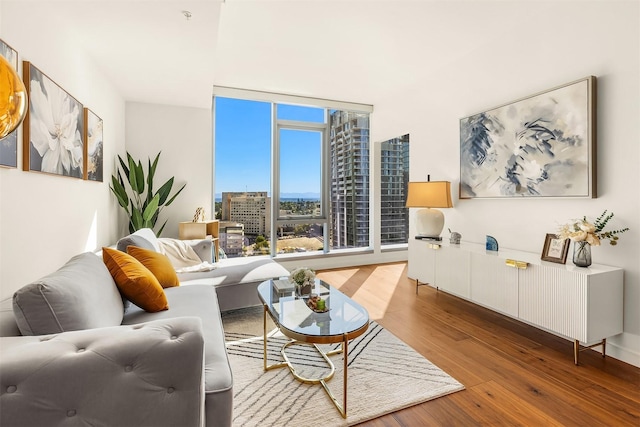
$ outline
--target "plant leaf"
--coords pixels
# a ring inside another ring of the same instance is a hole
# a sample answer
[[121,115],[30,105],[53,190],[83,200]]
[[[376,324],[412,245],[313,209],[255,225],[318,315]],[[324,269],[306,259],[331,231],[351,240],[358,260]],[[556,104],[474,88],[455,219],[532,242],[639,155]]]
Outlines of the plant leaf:
[[118,171],[117,169],[117,172],[118,180],[122,187],[124,187],[124,182],[122,176],[119,169]]
[[139,195],[144,193],[145,185],[144,171],[140,160],[138,163],[136,166],[136,180],[138,187],[138,191]]
[[121,207],[128,211],[128,206],[129,202],[125,187],[116,179],[116,177],[112,175],[112,186],[110,188],[115,195]]
[[139,229],[143,228],[143,218],[141,213],[139,209],[134,206],[132,206],[132,208],[131,221],[135,230],[139,230]]
[[152,164],[150,158],[149,161],[149,175],[147,179],[148,191],[149,195],[153,194],[153,181],[155,174],[160,155],[160,151],[156,156]]
[[168,221],[168,218],[163,224],[157,233],[156,232],[157,237],[160,237]]
[[129,170],[127,166],[119,154],[118,157],[121,166],[125,173],[125,175],[129,176]]
[[143,218],[146,223],[149,223],[158,209],[159,197],[159,195],[155,195],[151,201],[145,209],[142,215]]
[[180,193],[186,186],[186,182],[166,203],[165,206],[169,206]]
[[136,167],[135,162],[132,157],[129,155],[129,172],[128,177],[131,188],[134,192],[140,194],[138,190],[137,179]]
[[172,188],[174,180],[174,177],[171,177],[168,181],[163,184],[157,192],[156,194],[159,195],[159,205],[165,206],[165,202],[168,198]]

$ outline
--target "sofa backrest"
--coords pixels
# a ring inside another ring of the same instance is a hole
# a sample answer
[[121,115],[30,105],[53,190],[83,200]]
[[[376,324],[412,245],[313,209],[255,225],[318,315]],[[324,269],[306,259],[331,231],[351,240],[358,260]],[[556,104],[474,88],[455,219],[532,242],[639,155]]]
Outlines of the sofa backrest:
[[13,310],[18,327],[23,335],[39,335],[57,333],[68,331],[121,325],[124,311],[122,298],[110,273],[100,257],[93,253],[87,252],[73,257],[58,270],[16,291],[13,297]]
[[143,228],[118,240],[116,248],[125,253],[127,246],[134,246],[155,251],[160,252],[159,244],[156,236],[153,230],[149,228]]
[[9,337],[20,336],[21,334],[17,325],[13,311],[13,307],[12,298],[10,297],[0,301],[0,337]]

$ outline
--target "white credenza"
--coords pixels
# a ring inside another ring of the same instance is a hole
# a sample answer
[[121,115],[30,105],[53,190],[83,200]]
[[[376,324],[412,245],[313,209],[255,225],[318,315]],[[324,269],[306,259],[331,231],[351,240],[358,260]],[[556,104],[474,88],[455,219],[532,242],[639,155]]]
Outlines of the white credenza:
[[459,245],[451,245],[446,242],[439,245],[420,240],[409,240],[408,276],[416,281],[416,293],[419,285],[426,284],[553,333],[571,339],[574,343],[574,363],[579,363],[579,350],[601,345],[603,357],[606,353],[606,338],[619,334],[623,328],[623,269],[594,264],[588,268],[576,267],[569,260],[566,265],[542,261],[539,254],[512,250],[486,251],[484,245],[463,242]]

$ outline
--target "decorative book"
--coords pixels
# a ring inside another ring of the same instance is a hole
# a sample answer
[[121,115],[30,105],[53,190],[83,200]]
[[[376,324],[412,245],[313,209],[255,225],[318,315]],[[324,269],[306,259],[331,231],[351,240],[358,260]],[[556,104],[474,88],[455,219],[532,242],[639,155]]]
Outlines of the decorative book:
[[293,283],[286,279],[276,279],[278,280],[273,280],[273,285],[277,292],[279,293],[283,293],[292,292],[295,290],[294,283]]

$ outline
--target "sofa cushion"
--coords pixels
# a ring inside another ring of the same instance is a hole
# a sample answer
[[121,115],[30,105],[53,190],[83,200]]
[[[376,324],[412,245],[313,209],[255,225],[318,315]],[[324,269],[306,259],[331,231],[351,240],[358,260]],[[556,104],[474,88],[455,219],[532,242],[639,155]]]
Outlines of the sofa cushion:
[[124,311],[122,299],[109,272],[100,258],[94,254],[87,252],[73,257],[58,270],[16,291],[13,297],[13,309],[17,324],[22,335],[39,335],[119,325],[122,320]]
[[179,286],[180,283],[175,270],[169,259],[166,255],[150,250],[141,248],[134,246],[129,246],[127,249],[127,253],[132,256],[149,269],[158,280],[161,286],[164,288]]
[[150,228],[143,228],[118,240],[116,244],[117,249],[125,253],[128,246],[135,246],[159,252],[160,250],[155,233]]
[[217,268],[213,270],[204,272],[177,273],[182,284],[193,281],[194,284],[208,284],[218,287],[229,286],[233,286],[244,283],[259,283],[267,279],[289,276],[289,271],[274,260],[267,257],[240,257],[236,258],[227,258],[219,260],[216,264]]
[[116,283],[118,288],[126,298],[139,307],[143,308],[145,311],[154,312],[165,310],[169,308],[167,300],[162,287],[155,276],[148,269],[132,256],[126,253],[111,248],[103,247],[103,260]]
[[202,320],[202,324],[205,347],[204,373],[205,377],[206,415],[207,423],[214,419],[220,420],[213,425],[230,425],[231,413],[233,398],[233,379],[232,372],[226,352],[224,332],[216,292],[212,286],[203,286],[176,287],[164,289],[172,310],[153,313],[148,313],[134,306],[125,314],[122,325],[130,325],[162,319],[185,316],[196,316]]
[[216,264],[217,268],[211,271],[205,272],[177,273],[182,287],[190,285],[207,285],[212,286],[216,289],[220,310],[224,311],[253,306],[261,304],[257,292],[257,286],[262,282],[269,279],[289,276],[289,271],[278,263],[267,257],[241,257],[239,258],[228,258],[219,260]]

